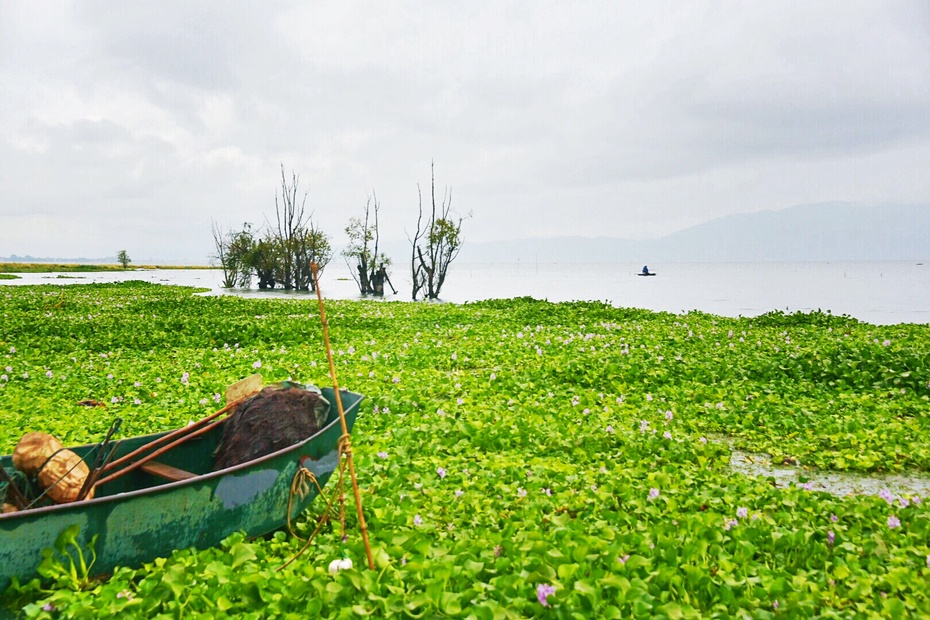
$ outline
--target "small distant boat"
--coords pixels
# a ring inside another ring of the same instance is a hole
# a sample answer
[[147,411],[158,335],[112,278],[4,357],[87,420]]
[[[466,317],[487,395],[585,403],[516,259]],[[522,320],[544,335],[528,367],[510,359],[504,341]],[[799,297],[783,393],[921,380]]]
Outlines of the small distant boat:
[[639,276],[653,276],[658,275],[654,272],[649,271],[647,266],[644,266],[642,270],[642,271],[637,274]]

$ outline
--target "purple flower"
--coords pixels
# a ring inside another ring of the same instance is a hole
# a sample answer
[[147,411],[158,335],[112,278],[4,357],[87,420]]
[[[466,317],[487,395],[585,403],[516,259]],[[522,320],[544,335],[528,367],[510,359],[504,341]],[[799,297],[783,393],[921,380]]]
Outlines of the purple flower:
[[607,425],[606,429],[605,429],[607,433],[613,433],[614,431],[612,425]]
[[886,347],[891,345],[891,341],[888,339],[887,339],[883,341],[883,346],[887,346]]
[[831,522],[835,522],[834,523],[838,521],[838,517],[834,514],[831,514],[830,518]]
[[541,492],[547,495],[547,496],[551,496],[552,494],[552,492],[550,488],[543,488]]
[[388,457],[388,453],[385,451],[379,451],[376,456],[382,459],[387,459]]
[[707,444],[707,440],[706,437],[702,436],[699,440],[701,444]]
[[655,488],[651,488],[649,492],[648,497],[649,500],[653,500],[659,497],[660,493],[659,489]]
[[930,567],[930,554],[928,554],[926,560],[926,564],[929,569]]
[[653,396],[651,394],[647,394],[646,396],[646,400],[648,401],[652,401],[653,400]]
[[835,535],[833,531],[828,531],[827,534],[827,539],[828,545],[832,546],[834,543],[835,539]]
[[438,467],[436,471],[440,479],[444,479],[447,473],[445,469],[442,467]]
[[667,421],[671,421],[673,418],[673,413],[671,410],[667,410],[665,414],[665,417]]
[[724,529],[728,531],[733,527],[738,525],[740,523],[736,520],[734,519],[732,520],[728,520],[724,525]]
[[413,525],[418,526],[422,525],[423,521],[420,515],[416,514],[413,520]]
[[777,599],[775,600],[774,600],[772,605],[773,607],[773,609],[777,610],[779,607],[779,603]]
[[625,564],[627,562],[631,555],[627,554],[623,556],[618,558],[618,560],[621,564]]
[[885,500],[887,503],[891,504],[893,500],[893,497],[891,493],[888,489],[881,489],[878,493],[878,497]]
[[745,507],[738,507],[737,511],[736,512],[736,516],[739,518],[746,518],[748,515],[748,509]]
[[189,374],[188,372],[184,372],[180,380],[182,384],[186,384],[185,385],[189,384]]
[[520,487],[517,491],[517,496],[520,497],[524,497],[527,495],[527,491],[524,488]]
[[48,378],[52,378],[53,376],[53,372],[50,370],[46,372],[47,379]]
[[462,496],[464,494],[462,490],[461,489],[457,489],[455,492],[455,497],[458,498]]
[[213,395],[213,399],[215,403],[219,403],[221,400],[221,396],[218,392]]
[[400,378],[396,376],[395,375],[392,379],[392,383],[396,384],[400,382]]
[[54,604],[50,602],[43,605],[42,609],[45,611],[50,612],[54,611],[56,608]]
[[663,433],[663,437],[668,440],[669,440],[673,437],[672,436],[670,431],[666,431]]
[[252,364],[252,366],[254,369],[258,369],[262,367],[262,363],[259,359]]
[[549,596],[555,593],[555,587],[551,585],[547,584],[539,584],[537,588],[537,597],[540,604],[545,607],[549,607],[547,600]]
[[492,372],[489,377],[490,380],[492,381],[496,379],[496,374]]
[[905,497],[901,497],[900,499],[899,497],[899,504],[902,508],[906,508],[910,505],[910,501],[906,498]]
[[899,518],[894,515],[890,515],[887,520],[887,524],[889,528],[894,529],[901,526],[901,522]]

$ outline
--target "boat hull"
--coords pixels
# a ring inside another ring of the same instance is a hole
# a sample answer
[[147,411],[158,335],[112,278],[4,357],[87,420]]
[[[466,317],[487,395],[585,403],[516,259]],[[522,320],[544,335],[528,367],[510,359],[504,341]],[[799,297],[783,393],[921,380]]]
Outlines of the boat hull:
[[[301,464],[314,474],[322,487],[339,465],[338,444],[342,431],[332,389],[324,388],[322,393],[332,404],[326,424],[319,432],[301,442],[261,458],[216,472],[209,472],[212,455],[223,428],[219,424],[209,433],[187,442],[158,458],[162,462],[191,472],[208,472],[180,482],[165,481],[139,469],[99,488],[102,492],[92,500],[0,515],[0,591],[5,590],[15,575],[21,582],[35,577],[43,549],[52,547],[57,537],[67,528],[76,525],[80,528],[77,540],[87,558],[91,539],[97,556],[91,572],[95,575],[109,574],[117,566],[133,567],[188,547],[202,549],[214,546],[233,532],[242,531],[254,538],[285,526],[291,484]],[[354,425],[362,395],[340,391],[349,430]],[[118,445],[117,458],[166,434],[162,433],[127,440]],[[306,496],[294,498],[290,517],[296,517],[319,494],[313,484]],[[73,448],[78,454],[85,454],[92,446]],[[2,457],[0,464],[10,467],[10,457]]]

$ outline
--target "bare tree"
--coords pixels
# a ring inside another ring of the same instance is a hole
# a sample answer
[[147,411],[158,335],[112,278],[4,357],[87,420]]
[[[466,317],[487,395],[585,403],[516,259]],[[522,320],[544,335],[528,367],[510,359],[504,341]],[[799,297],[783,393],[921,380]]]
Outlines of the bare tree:
[[379,254],[379,217],[380,205],[374,192],[369,196],[363,211],[363,218],[350,218],[349,223],[345,230],[349,240],[349,244],[342,252],[353,278],[356,282],[362,295],[376,293],[374,282],[380,278],[381,267],[386,267],[390,265],[390,259]]
[[303,230],[298,238],[298,247],[295,278],[297,289],[307,291],[315,292],[316,289],[310,266],[312,262],[317,264],[318,272],[321,274],[330,261],[333,253],[329,238],[311,219],[309,223],[309,228]]
[[309,191],[304,192],[301,198],[299,192],[299,176],[292,172],[292,178],[289,185],[282,163],[281,168],[281,199],[275,196],[276,216],[276,225],[272,237],[277,248],[275,280],[287,290],[314,290],[309,264],[312,260],[317,262],[320,273],[330,260],[332,253],[328,237],[313,223],[311,215],[306,214],[305,205]]
[[459,253],[462,244],[461,229],[463,218],[454,219],[451,209],[451,190],[447,188],[441,204],[437,210],[435,184],[434,165],[431,161],[431,210],[424,229],[422,198],[422,193],[418,183],[419,211],[416,232],[411,240],[411,253],[412,299],[416,300],[419,293],[423,291],[427,299],[437,299],[444,284],[449,266]]
[[250,223],[244,223],[241,231],[225,231],[213,220],[212,225],[212,231],[216,253],[211,257],[215,263],[218,263],[223,273],[222,286],[226,288],[240,287],[247,288],[251,285],[252,269],[252,254],[255,246]]

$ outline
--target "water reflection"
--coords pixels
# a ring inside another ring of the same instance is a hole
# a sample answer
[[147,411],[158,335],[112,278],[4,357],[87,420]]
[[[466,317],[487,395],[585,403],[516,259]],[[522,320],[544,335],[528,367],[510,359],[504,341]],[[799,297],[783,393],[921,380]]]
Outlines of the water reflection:
[[918,473],[912,474],[869,474],[812,470],[801,467],[773,463],[769,454],[732,451],[729,465],[732,470],[746,475],[773,478],[777,487],[782,488],[796,486],[809,490],[826,492],[837,496],[856,495],[883,495],[890,492],[890,499],[921,497],[930,499],[930,476]]

